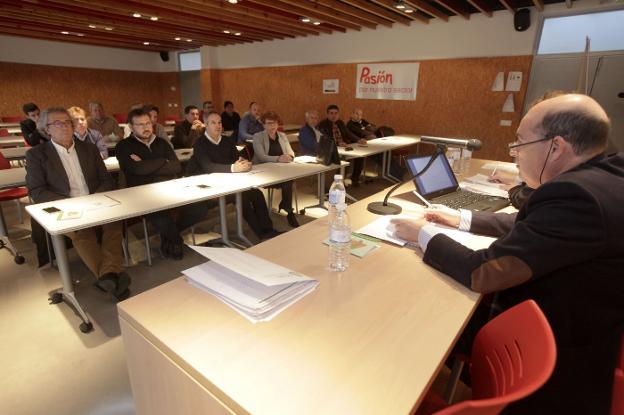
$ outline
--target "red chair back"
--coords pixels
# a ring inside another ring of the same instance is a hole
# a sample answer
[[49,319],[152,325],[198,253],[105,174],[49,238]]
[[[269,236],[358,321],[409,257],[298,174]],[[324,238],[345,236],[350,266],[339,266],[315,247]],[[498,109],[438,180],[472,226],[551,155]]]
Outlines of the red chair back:
[[0,128],[0,137],[5,137],[10,135],[8,129],[4,128]]
[[622,335],[621,344],[618,362],[615,371],[614,385],[613,390],[611,410],[611,415],[620,415],[624,414],[624,335]]
[[472,384],[473,400],[460,402],[436,413],[439,415],[497,415],[510,403],[526,397],[542,386],[552,374],[556,360],[556,346],[554,336],[547,320],[537,304],[531,299],[517,305],[498,316],[483,327],[479,332],[474,341],[470,367]]
[[6,117],[2,117],[1,119],[3,123],[18,123],[22,121],[22,117],[20,116],[10,116]]
[[118,123],[126,123],[127,121],[127,114],[119,113],[114,113],[113,116],[117,122]]
[[9,169],[11,168],[11,164],[10,163],[5,157],[1,151],[0,152],[0,170]]

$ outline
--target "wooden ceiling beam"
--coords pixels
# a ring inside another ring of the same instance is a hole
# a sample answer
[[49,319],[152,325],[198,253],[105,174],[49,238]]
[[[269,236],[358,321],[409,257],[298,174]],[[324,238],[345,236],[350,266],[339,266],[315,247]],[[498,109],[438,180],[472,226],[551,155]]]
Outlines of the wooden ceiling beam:
[[[492,17],[492,9],[491,9],[481,0],[467,0],[472,6],[488,17]],[[536,1],[541,1],[539,0],[533,0]]]
[[448,22],[449,16],[438,9],[434,7],[425,1],[423,0],[409,0],[405,2],[412,7],[421,11],[433,17],[435,17]]
[[429,19],[416,13],[405,13],[394,7],[396,3],[392,0],[370,0],[373,2],[382,7],[390,14],[399,17],[397,18],[407,19],[408,25],[415,20],[425,23],[429,23]]
[[372,29],[376,28],[377,24],[353,15],[343,12],[336,8],[329,7],[317,2],[311,2],[307,0],[279,0],[283,3],[299,7],[331,18],[335,18],[348,23],[352,23]]
[[342,3],[338,0],[316,0],[316,3],[320,4],[324,6],[340,10],[345,13],[355,16],[361,19],[369,21],[376,24],[382,25],[387,27],[391,27],[394,21],[384,18],[355,6]]
[[544,9],[544,4],[542,0],[533,0],[533,3],[535,6],[539,11],[543,11]]
[[516,12],[516,8],[512,5],[511,0],[499,0],[502,5],[511,13],[513,14]]
[[470,16],[469,12],[466,10],[464,8],[458,1],[454,0],[434,0],[434,1],[447,9],[457,15],[462,17],[467,20],[469,20]]
[[345,21],[323,15],[317,12],[313,12],[294,5],[282,2],[278,0],[245,0],[246,3],[251,4],[255,4],[282,11],[299,16],[305,16],[316,19],[324,23],[328,23],[337,28],[335,29],[342,32],[346,32],[346,29],[360,30],[362,26]]
[[361,9],[392,21],[400,23],[405,25],[409,25],[413,20],[414,18],[407,17],[407,15],[394,12],[392,8],[385,7],[382,1],[382,5],[376,4],[380,1],[369,2],[364,0],[340,0],[343,2],[352,5]]

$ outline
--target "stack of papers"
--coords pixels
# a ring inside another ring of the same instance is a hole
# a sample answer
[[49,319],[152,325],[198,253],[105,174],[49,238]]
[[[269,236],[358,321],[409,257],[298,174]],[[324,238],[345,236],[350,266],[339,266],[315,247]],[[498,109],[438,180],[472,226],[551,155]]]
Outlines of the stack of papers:
[[496,183],[489,181],[489,177],[485,175],[481,174],[477,174],[467,178],[463,181],[458,184],[463,189],[471,191],[477,193],[506,198],[508,197],[508,192],[502,187],[500,183]]
[[294,158],[294,162],[296,163],[300,163],[305,164],[305,163],[318,164],[317,160],[315,156],[303,155],[305,156],[298,156]]
[[315,289],[318,281],[273,263],[236,249],[230,248],[215,248],[190,246],[196,251],[210,260],[210,261],[182,272],[191,284],[210,293],[252,322],[268,321],[285,309]]

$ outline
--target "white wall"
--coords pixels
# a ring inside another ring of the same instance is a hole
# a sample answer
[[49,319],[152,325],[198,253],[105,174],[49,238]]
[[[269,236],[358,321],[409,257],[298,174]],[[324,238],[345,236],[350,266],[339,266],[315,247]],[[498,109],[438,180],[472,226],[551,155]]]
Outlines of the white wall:
[[[443,59],[452,58],[532,55],[540,14],[535,8],[531,8],[531,27],[522,33],[514,30],[513,15],[506,10],[495,12],[491,18],[481,14],[472,14],[469,20],[455,16],[445,22],[439,19],[432,19],[429,24],[414,22],[409,26],[395,23],[392,28],[379,27],[375,30],[368,29],[323,35],[222,47],[201,47],[203,68],[237,68],[363,62]],[[544,14],[577,13],[582,10],[599,8],[599,0],[576,0],[572,9],[567,9],[564,3],[545,6]]]
[[175,53],[171,53],[169,62],[163,62],[157,52],[151,52],[136,50],[95,46],[64,42],[42,40],[27,38],[0,35],[0,61],[20,63],[58,66],[136,71],[157,72],[170,72],[177,71],[177,57]]

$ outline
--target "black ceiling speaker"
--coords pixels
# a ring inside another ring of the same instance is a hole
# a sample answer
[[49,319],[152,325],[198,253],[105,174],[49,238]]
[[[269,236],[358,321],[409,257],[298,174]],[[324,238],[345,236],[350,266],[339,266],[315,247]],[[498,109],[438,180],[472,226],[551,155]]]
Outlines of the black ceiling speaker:
[[523,31],[527,30],[530,26],[530,9],[526,8],[522,9],[516,11],[514,15],[514,25],[516,31]]
[[169,61],[169,52],[165,51],[161,51],[160,54],[160,58],[161,56],[162,61],[167,62]]

